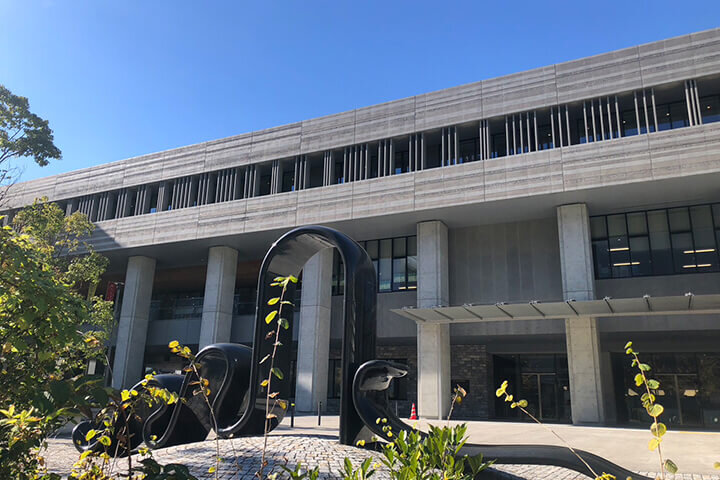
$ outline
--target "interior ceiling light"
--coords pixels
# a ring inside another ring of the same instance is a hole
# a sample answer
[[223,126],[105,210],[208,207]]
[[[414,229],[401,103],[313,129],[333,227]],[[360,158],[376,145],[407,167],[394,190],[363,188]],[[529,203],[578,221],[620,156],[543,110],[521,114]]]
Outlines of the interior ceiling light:
[[697,264],[698,268],[709,267],[712,265],[710,264]]
[[614,263],[613,266],[616,267],[636,265],[638,265],[641,263],[638,261],[633,261],[635,262],[630,262]]
[[694,264],[689,264],[691,265],[683,265],[683,268],[695,268],[698,266]]
[[715,249],[713,248],[708,248],[708,249],[688,250],[683,251],[684,254],[701,253],[710,253],[715,251]]
[[629,247],[618,247],[614,248],[610,248],[609,252],[624,251],[629,251]]

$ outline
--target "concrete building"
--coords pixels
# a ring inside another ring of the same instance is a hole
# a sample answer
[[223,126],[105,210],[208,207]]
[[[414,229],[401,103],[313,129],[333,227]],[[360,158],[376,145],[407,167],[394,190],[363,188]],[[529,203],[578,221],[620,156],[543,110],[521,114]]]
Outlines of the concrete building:
[[[720,429],[720,28],[319,118],[102,165],[16,185],[8,214],[44,195],[70,212],[83,211],[97,224],[92,243],[112,261],[106,282],[123,282],[114,350],[114,386],[129,386],[147,370],[170,371],[180,368],[166,346],[173,339],[196,348],[220,341],[251,342],[257,273],[264,252],[280,234],[299,225],[320,224],[339,229],[361,242],[374,260],[378,276],[378,356],[409,363],[413,372],[390,392],[404,417],[414,401],[423,417],[447,416],[452,386],[462,384],[470,396],[456,411],[458,417],[502,419],[517,415],[493,396],[503,379],[545,421],[603,424],[647,423],[623,346],[632,339],[663,385],[658,394],[666,410],[666,424]],[[304,270],[295,331],[295,401],[301,411],[332,410],[337,402],[342,275],[338,257],[328,250],[313,257]]]

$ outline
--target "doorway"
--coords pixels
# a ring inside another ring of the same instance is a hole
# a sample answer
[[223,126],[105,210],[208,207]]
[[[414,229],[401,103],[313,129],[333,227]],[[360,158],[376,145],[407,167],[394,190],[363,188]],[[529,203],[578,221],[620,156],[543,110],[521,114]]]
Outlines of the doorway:
[[[569,382],[566,355],[556,354],[520,354],[518,355],[493,355],[494,375],[494,385],[498,386],[506,379],[510,384],[508,390],[516,399],[525,399],[528,403],[527,410],[540,420],[552,422],[570,422],[570,405]],[[495,417],[500,418],[507,418],[529,420],[524,414],[516,409],[511,409],[509,405],[501,399],[495,399]]]

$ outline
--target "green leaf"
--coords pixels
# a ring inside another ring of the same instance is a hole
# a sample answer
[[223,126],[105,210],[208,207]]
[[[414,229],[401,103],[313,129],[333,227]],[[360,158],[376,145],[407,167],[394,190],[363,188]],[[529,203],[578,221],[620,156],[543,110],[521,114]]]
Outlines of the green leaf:
[[112,442],[110,438],[108,436],[104,435],[100,437],[99,436],[98,442],[102,444],[104,446],[108,447],[110,446]]
[[678,468],[676,464],[671,460],[667,459],[664,464],[664,466],[668,473],[675,474],[678,472]]
[[272,322],[275,317],[276,317],[278,312],[276,311],[271,311],[265,318],[266,325]]
[[86,433],[85,439],[87,443],[88,442],[89,442],[96,436],[97,432],[96,430],[92,429]]
[[625,350],[626,348],[626,350],[632,347],[632,341],[628,341],[624,347]]
[[639,373],[635,375],[634,379],[636,386],[640,386],[644,383],[644,379],[642,374],[640,373]]
[[268,300],[267,304],[270,306],[277,304],[280,300],[280,297],[275,297]]
[[715,467],[713,468],[720,470],[720,462],[714,462],[713,466]]
[[298,283],[298,278],[294,276],[290,275],[288,278],[289,281],[296,284]]
[[649,442],[648,447],[650,451],[654,451],[659,447],[660,441],[658,438],[652,438]]
[[272,370],[272,374],[280,380],[281,380],[285,377],[284,376],[281,370],[277,367],[273,367]]
[[653,417],[658,417],[664,412],[664,408],[661,404],[655,404],[647,410],[649,415]]
[[660,385],[659,381],[653,379],[649,379],[647,383],[649,389],[654,390],[659,389]]
[[269,383],[270,382],[266,379],[262,381],[260,385],[262,386],[260,387],[267,387]]
[[666,434],[667,430],[667,429],[666,425],[662,423],[658,423],[657,425],[653,424],[651,426],[651,433],[656,437],[660,438]]
[[651,369],[650,365],[644,363],[640,363],[638,366],[639,369],[646,372],[651,370]]
[[287,330],[289,327],[290,326],[288,320],[284,318],[280,318],[279,320],[279,324],[285,329]]

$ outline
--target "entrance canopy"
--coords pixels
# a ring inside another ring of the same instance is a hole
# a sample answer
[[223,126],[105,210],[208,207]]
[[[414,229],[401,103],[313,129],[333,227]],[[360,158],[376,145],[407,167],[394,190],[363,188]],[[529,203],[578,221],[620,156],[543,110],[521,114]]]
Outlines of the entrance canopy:
[[419,323],[433,323],[440,324],[519,320],[560,319],[576,317],[602,317],[707,314],[720,313],[720,294],[698,295],[689,293],[679,296],[667,296],[653,297],[646,295],[642,297],[615,299],[608,297],[599,300],[542,302],[534,301],[527,303],[498,303],[490,305],[467,304],[460,306],[422,308],[406,307],[390,310],[399,315]]

